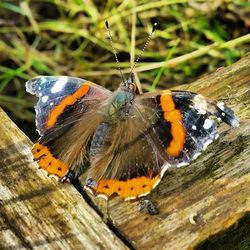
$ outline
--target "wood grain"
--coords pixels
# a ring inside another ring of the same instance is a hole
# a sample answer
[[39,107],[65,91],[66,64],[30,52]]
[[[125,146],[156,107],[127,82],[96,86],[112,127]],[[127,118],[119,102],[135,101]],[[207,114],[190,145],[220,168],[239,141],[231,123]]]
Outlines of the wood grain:
[[73,186],[68,183],[59,183],[54,179],[48,178],[42,171],[38,170],[37,164],[33,162],[31,154],[31,148],[32,144],[29,140],[15,125],[0,108],[0,216],[0,249],[115,249],[127,249],[126,245],[113,233],[91,207],[84,201],[82,197]]

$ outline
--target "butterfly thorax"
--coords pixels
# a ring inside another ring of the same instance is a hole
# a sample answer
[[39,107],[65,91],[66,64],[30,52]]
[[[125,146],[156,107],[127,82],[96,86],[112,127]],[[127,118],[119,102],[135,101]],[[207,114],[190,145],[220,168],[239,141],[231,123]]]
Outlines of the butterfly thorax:
[[112,95],[109,105],[108,110],[108,114],[109,118],[117,120],[117,119],[121,120],[126,119],[126,118],[130,113],[131,109],[131,105],[132,107],[134,100],[134,94],[125,90],[119,89]]
[[112,130],[119,125],[117,124],[123,122],[132,117],[134,117],[133,112],[134,114],[134,110],[135,104],[134,106],[135,92],[135,85],[132,86],[133,83],[129,83],[126,81],[121,84],[119,88],[113,93],[107,101],[106,105],[105,113],[105,117],[101,124],[97,128],[92,138],[89,154],[92,159],[105,148],[107,148],[110,143],[110,129]]
[[119,120],[123,120],[130,115],[133,110],[132,108],[134,103],[135,93],[135,87],[134,83],[126,81],[127,82],[122,83],[120,87],[116,90],[110,98],[108,106],[108,117],[112,120],[114,121]]

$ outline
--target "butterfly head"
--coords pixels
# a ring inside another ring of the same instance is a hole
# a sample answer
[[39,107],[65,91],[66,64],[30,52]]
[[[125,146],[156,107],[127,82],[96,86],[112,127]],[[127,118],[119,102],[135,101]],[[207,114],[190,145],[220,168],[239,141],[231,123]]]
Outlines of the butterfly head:
[[130,92],[135,93],[137,89],[136,84],[134,81],[134,75],[132,72],[127,79],[121,83],[120,88],[120,89]]

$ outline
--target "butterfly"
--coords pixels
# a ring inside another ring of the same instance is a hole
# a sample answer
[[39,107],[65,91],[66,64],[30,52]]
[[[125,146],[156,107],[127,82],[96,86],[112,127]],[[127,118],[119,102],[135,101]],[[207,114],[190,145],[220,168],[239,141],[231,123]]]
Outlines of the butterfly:
[[87,176],[84,184],[85,188],[97,196],[101,196],[107,199],[115,194],[126,200],[148,195],[155,188],[162,178],[166,170],[171,166],[180,167],[186,165],[192,160],[197,158],[205,148],[218,137],[217,128],[217,120],[222,121],[233,127],[239,127],[239,122],[233,111],[221,102],[216,102],[196,93],[185,91],[166,90],[136,95],[137,88],[132,75],[126,80],[122,82],[117,90],[113,92],[89,81],[79,78],[63,76],[39,76],[30,80],[26,84],[26,91],[40,98],[35,108],[36,112],[36,124],[40,139],[35,144],[32,150],[34,160],[38,162],[40,168],[44,169],[48,174],[56,176],[61,180],[77,178],[87,170]]
[[[199,156],[204,149],[218,137],[217,126],[217,121],[222,121],[233,127],[239,127],[239,122],[233,111],[223,103],[214,101],[196,93],[185,91],[165,90],[137,95],[137,89],[132,72],[141,55],[140,53],[127,79],[123,79],[118,89],[112,92],[90,81],[74,77],[62,76],[38,76],[26,82],[26,90],[40,99],[35,107],[36,115],[36,125],[40,138],[33,147],[32,152],[35,162],[50,175],[58,177],[61,181],[78,179],[82,174],[86,175],[84,187],[93,194],[107,199],[115,194],[126,200],[133,199],[147,195],[158,185],[167,169],[171,166],[182,167]],[[113,45],[107,20],[106,27],[108,31],[111,44],[117,61],[117,56]],[[142,50],[144,51],[156,26],[155,24]]]

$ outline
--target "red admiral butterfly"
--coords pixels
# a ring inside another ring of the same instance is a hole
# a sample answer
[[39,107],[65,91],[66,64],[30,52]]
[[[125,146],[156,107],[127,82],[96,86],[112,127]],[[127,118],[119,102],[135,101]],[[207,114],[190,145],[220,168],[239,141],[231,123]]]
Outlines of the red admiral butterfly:
[[227,107],[221,102],[217,103],[199,94],[185,91],[173,91],[167,90],[137,95],[132,72],[127,80],[122,81],[120,87],[113,93],[102,87],[84,79],[64,76],[39,76],[27,82],[26,87],[28,92],[39,97],[36,107],[36,121],[37,129],[41,137],[32,150],[35,162],[50,175],[58,176],[61,180],[77,178],[87,169],[87,176],[85,188],[98,196],[103,196],[107,198],[116,193],[123,199],[131,199],[147,195],[160,181],[169,166],[181,167],[197,157],[214,140],[218,137],[216,121],[212,117],[216,117],[220,120],[234,127],[239,126],[239,122],[231,109]]

